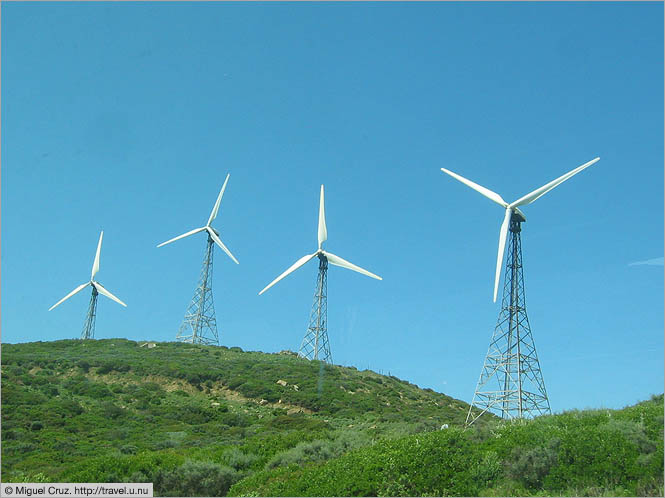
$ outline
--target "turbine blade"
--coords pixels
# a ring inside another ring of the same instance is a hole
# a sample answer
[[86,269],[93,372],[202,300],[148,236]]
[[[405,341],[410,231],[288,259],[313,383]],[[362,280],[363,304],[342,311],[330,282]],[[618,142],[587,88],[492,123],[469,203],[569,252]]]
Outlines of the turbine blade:
[[158,245],[157,247],[161,247],[165,245],[173,242],[196,233],[206,230],[207,227],[202,227],[190,231],[188,232],[171,239]]
[[274,280],[262,290],[259,293],[260,296],[263,293],[278,282],[284,278],[289,274],[293,272],[302,266],[316,256],[320,252],[318,251],[310,255],[306,255],[299,259],[294,264],[281,274]]
[[239,263],[229,250],[223,243],[219,237],[217,235],[212,229],[211,227],[206,227],[207,230],[212,239],[236,264],[240,264]]
[[441,170],[466,185],[475,190],[496,203],[504,207],[508,207],[508,203],[502,199],[500,195],[465,178],[455,173],[444,168],[441,168]]
[[327,240],[327,230],[325,217],[324,196],[324,187],[325,186],[321,185],[320,196],[319,218],[318,229],[318,246],[321,250],[322,243]]
[[331,264],[349,269],[379,280],[383,279],[379,276],[374,274],[366,270],[347,261],[340,257],[326,251],[322,251],[323,253]]
[[212,210],[208,221],[206,225],[210,226],[212,222],[216,217],[218,213],[222,198],[228,181],[231,174],[227,174],[225,181],[221,189],[215,204]]
[[504,220],[501,226],[500,231],[499,243],[498,250],[496,268],[493,301],[496,302],[497,295],[504,254],[507,235],[510,219],[512,214],[512,210],[509,206],[506,210]]
[[107,290],[100,284],[97,282],[95,282],[93,280],[92,284],[97,290],[100,293],[105,296],[122,305],[126,307],[127,305]]
[[565,181],[583,170],[597,162],[600,158],[598,157],[574,169],[554,180],[526,195],[509,205],[512,207],[516,207],[529,204],[533,202]]
[[86,282],[86,283],[80,285],[51,307],[49,310],[50,311],[59,305],[63,302],[82,290],[87,286],[91,283],[90,282]]
[[91,273],[91,280],[93,279],[96,274],[99,270],[100,262],[100,254],[102,242],[103,235],[103,231],[101,231],[97,249]]

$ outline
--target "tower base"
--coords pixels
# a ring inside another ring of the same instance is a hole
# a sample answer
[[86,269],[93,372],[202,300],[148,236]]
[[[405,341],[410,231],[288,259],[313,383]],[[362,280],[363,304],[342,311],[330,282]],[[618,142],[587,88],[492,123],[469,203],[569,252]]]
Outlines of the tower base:
[[510,222],[510,232],[501,311],[494,332],[466,421],[467,426],[471,424],[487,411],[505,419],[515,419],[528,418],[551,413],[550,407],[526,311],[522,263],[521,236],[521,223],[525,220],[519,214],[513,213]]

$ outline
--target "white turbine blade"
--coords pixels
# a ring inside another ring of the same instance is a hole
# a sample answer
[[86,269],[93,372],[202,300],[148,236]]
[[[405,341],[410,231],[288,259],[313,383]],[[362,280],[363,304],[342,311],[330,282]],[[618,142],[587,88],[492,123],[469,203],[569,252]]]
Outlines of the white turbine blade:
[[498,250],[496,268],[494,290],[493,301],[496,302],[498,288],[503,261],[504,252],[509,224],[512,213],[512,209],[507,207],[503,223],[501,226],[500,233]]
[[568,179],[590,166],[597,162],[600,158],[598,157],[574,169],[554,180],[526,195],[514,202],[510,204],[511,207],[515,207],[530,204]]
[[126,307],[127,305],[115,296],[112,294],[97,282],[92,281],[92,284],[97,290],[100,293],[105,296],[122,305]]
[[207,227],[202,227],[190,231],[188,232],[171,239],[158,245],[157,247],[161,247],[165,245],[193,234],[206,230]]
[[441,170],[449,175],[473,189],[480,193],[491,200],[504,207],[508,207],[508,203],[502,199],[500,195],[465,178],[455,173],[444,168],[441,168]]
[[86,283],[80,285],[51,307],[49,310],[50,311],[59,305],[66,300],[82,290],[90,284],[90,282],[86,282]]
[[228,181],[231,174],[227,174],[225,181],[221,189],[215,204],[212,210],[208,221],[207,226],[211,225],[212,222],[216,217],[218,213],[222,198]]
[[91,273],[91,280],[93,279],[96,274],[99,270],[100,262],[100,254],[102,242],[103,235],[103,231],[101,231],[97,249]]
[[219,237],[215,233],[211,227],[206,227],[207,230],[212,239],[236,264],[240,264],[239,263],[229,250],[223,243]]
[[320,196],[319,218],[318,229],[318,246],[321,250],[322,243],[327,240],[327,230],[325,217],[324,196],[324,187],[325,186],[321,185]]
[[379,280],[383,279],[379,276],[374,274],[366,270],[347,261],[340,257],[326,251],[322,251],[323,253],[331,264],[349,269]]
[[306,255],[299,259],[294,264],[281,274],[274,280],[262,290],[259,293],[260,296],[263,293],[278,282],[284,278],[289,274],[293,272],[305,264],[317,255],[319,253],[318,251],[310,255]]

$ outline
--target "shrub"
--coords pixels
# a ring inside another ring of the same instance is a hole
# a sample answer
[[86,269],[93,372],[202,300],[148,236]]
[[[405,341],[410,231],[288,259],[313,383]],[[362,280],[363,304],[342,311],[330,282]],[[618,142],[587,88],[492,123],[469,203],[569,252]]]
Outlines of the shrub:
[[370,444],[371,440],[367,434],[360,432],[341,432],[334,440],[324,439],[318,439],[300,442],[296,446],[278,454],[268,461],[266,465],[267,469],[295,464],[300,465],[315,462],[321,462],[338,457],[350,450]]
[[[50,481],[43,473],[27,474],[21,471],[15,471],[10,474],[8,478],[6,478],[5,482],[18,483],[45,483]],[[5,477],[3,472],[3,478]]]
[[541,487],[543,480],[549,473],[551,468],[556,464],[558,456],[557,447],[560,442],[556,441],[548,447],[525,448],[519,447],[514,448],[507,467],[507,473],[510,478],[521,482],[529,488],[536,489]]
[[274,456],[266,465],[267,469],[294,464],[301,465],[311,462],[324,461],[329,459],[335,455],[332,442],[328,440],[326,441],[318,439],[310,442],[303,442],[288,450]]
[[243,452],[236,448],[228,449],[223,453],[222,458],[228,466],[238,471],[248,470],[258,458],[256,455],[243,453]]
[[472,470],[472,477],[481,489],[491,487],[495,481],[499,479],[502,473],[502,464],[496,453],[494,451],[490,451],[485,453],[481,461],[475,464]]
[[329,425],[321,420],[305,416],[301,414],[289,415],[278,416],[272,419],[267,425],[272,428],[278,428],[281,430],[292,430],[296,429],[299,430],[306,429],[315,430],[329,427],[327,426]]
[[83,408],[79,403],[72,399],[66,399],[68,398],[60,400],[59,405],[59,410],[63,416],[70,416],[68,417],[79,415],[84,412]]
[[213,463],[190,460],[173,470],[165,472],[159,472],[154,483],[157,492],[174,496],[225,496],[232,484],[239,480],[241,476],[236,470]]
[[121,416],[125,414],[125,410],[117,406],[113,402],[108,401],[101,404],[101,409],[103,416],[112,419],[116,419]]
[[7,441],[17,439],[18,435],[17,435],[16,431],[10,430],[5,430],[1,432],[1,437],[3,441]]
[[31,452],[37,448],[35,444],[28,442],[19,442],[11,446],[3,445],[3,454],[5,451],[16,454],[25,453]]
[[131,369],[130,365],[122,361],[118,360],[111,360],[105,362],[98,368],[97,373],[100,374],[104,374],[109,373],[113,371],[122,372],[127,372]]

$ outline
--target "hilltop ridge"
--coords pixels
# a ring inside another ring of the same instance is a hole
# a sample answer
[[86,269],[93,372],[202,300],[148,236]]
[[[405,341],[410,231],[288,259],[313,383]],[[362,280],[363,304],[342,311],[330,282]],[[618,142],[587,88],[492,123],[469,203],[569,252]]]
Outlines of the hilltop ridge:
[[625,409],[577,411],[509,424],[490,415],[482,417],[471,429],[463,429],[468,404],[397,378],[369,371],[305,360],[288,351],[277,353],[245,352],[238,348],[111,339],[2,344],[2,482],[153,482],[156,496],[201,496],[396,495],[507,495],[562,494],[662,495],[663,453],[663,395]]
[[106,339],[2,344],[3,481],[31,474],[37,469],[48,479],[76,479],[76,469],[87,466],[91,458],[103,455],[169,455],[169,449],[191,458],[235,448],[245,451],[258,445],[262,455],[253,465],[258,469],[276,454],[301,442],[343,433],[358,441],[345,443],[343,449],[385,438],[438,429],[441,425],[462,426],[468,409],[468,404],[391,376],[303,359],[288,351],[277,353],[245,352],[236,347],[205,346],[173,342],[132,341],[124,339]]

